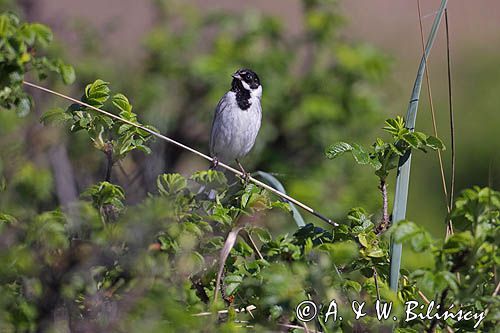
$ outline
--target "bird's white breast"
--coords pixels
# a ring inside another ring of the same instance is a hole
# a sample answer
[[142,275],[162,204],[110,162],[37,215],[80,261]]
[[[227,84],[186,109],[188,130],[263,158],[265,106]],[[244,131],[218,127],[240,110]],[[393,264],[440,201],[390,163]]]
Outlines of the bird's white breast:
[[247,154],[252,148],[260,128],[261,122],[261,112],[260,97],[262,93],[261,87],[251,92],[251,106],[246,110],[241,110],[237,103],[235,93],[231,91],[226,94],[226,101],[229,105],[220,113],[218,121],[218,133],[214,133],[213,154],[223,161],[230,162],[237,158],[241,158]]

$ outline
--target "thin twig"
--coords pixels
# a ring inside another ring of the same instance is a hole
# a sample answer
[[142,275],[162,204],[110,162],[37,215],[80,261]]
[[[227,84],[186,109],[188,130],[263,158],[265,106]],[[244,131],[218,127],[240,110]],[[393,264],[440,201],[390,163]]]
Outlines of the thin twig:
[[[423,31],[421,10],[420,7],[420,0],[417,0],[417,4],[420,30],[422,51],[424,56],[423,57],[425,65],[425,72],[426,82],[431,113],[432,122],[434,134],[437,138],[438,135],[432,96],[430,81],[430,77],[429,72],[427,58],[425,54],[425,44]],[[441,178],[448,215],[451,211],[450,206],[448,202],[448,195],[446,181],[443,164],[441,152],[438,148],[437,152],[440,170]]]
[[[455,145],[454,113],[453,111],[452,94],[451,67],[450,39],[449,35],[448,13],[447,8],[444,10],[445,16],[446,46],[447,54],[447,65],[448,87],[449,119],[450,117],[450,130],[451,152],[451,174],[450,195],[449,206],[451,211],[453,208],[455,185],[456,162]],[[453,225],[450,217],[448,221],[447,232],[447,237],[453,234]]]
[[[498,294],[500,291],[500,281],[496,286],[496,287],[493,293],[492,294],[492,298],[495,298]],[[489,303],[485,311],[485,318],[488,315],[489,309]]]
[[[237,313],[242,313],[246,312],[251,313],[251,311],[256,309],[256,306],[254,305],[249,305],[249,306],[242,308],[233,310]],[[206,316],[210,316],[214,314],[211,312],[200,312],[202,313],[198,313],[191,315],[197,317]],[[230,311],[226,309],[225,310],[221,310],[217,311],[217,314],[226,314]]]
[[[426,297],[424,293],[417,289],[417,292],[418,294],[426,304],[426,305],[430,304],[430,300]],[[452,333],[454,332],[452,328],[448,326],[446,326],[446,329],[448,333]],[[404,275],[402,276],[408,284],[410,281],[407,276]]]
[[259,259],[263,260],[264,258],[255,242],[251,236],[250,232],[249,231],[245,229],[243,234],[241,235],[249,244],[252,248]]
[[[63,98],[86,107],[112,118],[145,131],[154,136],[178,146],[211,162],[213,161],[213,158],[207,155],[181,143],[168,137],[154,131],[144,126],[127,120],[116,115],[76,99],[63,94],[27,81],[23,81],[23,84]],[[330,219],[324,216],[310,207],[288,195],[283,193],[264,183],[248,175],[247,180],[277,195],[285,200],[289,201],[297,205],[303,209],[327,223],[333,226],[338,226],[338,224]],[[218,166],[219,166],[239,176],[244,177],[244,175],[241,171],[231,167],[228,165],[218,161]]]
[[[417,292],[422,299],[423,299],[426,304],[429,304],[430,302],[428,298],[419,290],[417,290]],[[410,283],[410,281],[407,276],[403,275],[402,277],[404,278],[407,283]]]

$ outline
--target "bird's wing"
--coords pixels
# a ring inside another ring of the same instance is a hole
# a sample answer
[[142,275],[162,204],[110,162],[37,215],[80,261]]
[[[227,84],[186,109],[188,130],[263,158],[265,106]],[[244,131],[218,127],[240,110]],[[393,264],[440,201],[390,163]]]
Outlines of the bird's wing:
[[209,146],[211,155],[214,156],[214,150],[217,137],[220,132],[222,125],[220,119],[221,115],[224,111],[230,109],[231,105],[228,94],[227,92],[220,100],[215,110],[212,125],[210,137],[210,141]]

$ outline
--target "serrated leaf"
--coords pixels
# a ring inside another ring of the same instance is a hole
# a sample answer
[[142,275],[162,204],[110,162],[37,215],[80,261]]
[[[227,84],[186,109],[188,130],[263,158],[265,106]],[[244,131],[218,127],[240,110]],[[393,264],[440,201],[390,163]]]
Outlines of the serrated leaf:
[[370,158],[370,160],[369,164],[376,170],[377,170],[381,169],[382,165],[382,163],[376,158]]
[[357,144],[352,144],[352,150],[351,152],[355,160],[358,164],[369,164],[371,160],[369,155],[363,148],[363,147]]
[[87,85],[85,89],[85,97],[87,101],[91,105],[99,107],[103,105],[108,99],[110,90],[108,86],[109,83],[104,81],[100,79],[98,79],[92,83]]
[[441,149],[439,150],[445,150],[445,146],[443,142],[438,138],[433,136],[429,136],[427,139],[427,147],[428,147],[435,150]]
[[406,151],[402,149],[397,147],[395,144],[390,143],[389,145],[391,150],[396,154],[399,156],[403,156],[405,152]]
[[61,123],[72,119],[71,115],[67,113],[61,108],[54,108],[47,111],[41,116],[40,120],[43,124],[48,125],[46,124]]
[[385,120],[386,126],[383,127],[384,130],[394,135],[397,135],[399,132],[400,128],[398,123],[396,119],[391,119],[393,118]]
[[192,180],[196,182],[201,185],[208,185],[210,184],[212,188],[219,188],[227,186],[227,180],[225,176],[222,172],[214,170],[203,170],[194,173],[190,178]]
[[117,94],[116,94],[112,97],[112,101],[113,105],[119,109],[119,110],[128,113],[130,113],[132,109],[131,103],[130,105],[128,98],[124,95],[120,93]]
[[345,142],[337,142],[329,147],[326,152],[326,154],[327,158],[332,159],[342,155],[347,152],[352,151],[353,147],[349,144]]
[[410,132],[403,135],[402,138],[405,142],[409,144],[412,148],[417,149],[418,149],[421,143],[419,139],[415,134]]
[[170,174],[165,174],[158,176],[157,181],[157,186],[160,194],[167,195],[171,195],[176,194],[183,190],[187,185],[187,181],[184,177],[177,173]]

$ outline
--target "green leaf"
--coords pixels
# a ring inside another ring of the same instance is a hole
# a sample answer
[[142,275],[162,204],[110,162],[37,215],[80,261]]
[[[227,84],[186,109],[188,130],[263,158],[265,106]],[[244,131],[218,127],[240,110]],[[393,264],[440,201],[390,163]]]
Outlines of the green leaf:
[[253,227],[251,230],[251,234],[253,235],[255,234],[259,238],[261,242],[266,243],[272,240],[271,234],[266,229],[258,227]]
[[326,154],[327,158],[332,159],[336,158],[340,156],[346,152],[350,151],[354,148],[351,145],[345,142],[339,142],[330,146],[327,150]]
[[4,14],[0,15],[0,37],[5,37],[7,34],[8,30],[11,26],[11,23],[8,15],[7,14]]
[[355,242],[349,241],[344,242],[330,243],[325,243],[318,246],[318,249],[323,250],[329,252],[331,256],[333,261],[337,264],[346,264],[352,261],[359,256],[359,251],[358,247]]
[[348,289],[352,289],[353,290],[357,293],[360,293],[362,288],[361,284],[353,280],[346,279],[343,283],[344,287],[344,288]]
[[109,83],[99,79],[98,79],[92,83],[87,85],[85,89],[85,100],[90,104],[97,107],[101,107],[108,99],[110,90],[108,86]]
[[445,150],[445,146],[443,142],[438,138],[433,136],[429,136],[427,139],[427,147],[428,147],[435,150]]
[[42,24],[37,23],[33,23],[28,26],[28,29],[33,32],[34,32],[36,40],[41,44],[46,47],[52,40],[53,36],[51,30],[46,26]]
[[406,133],[402,138],[405,142],[409,144],[412,148],[417,149],[420,147],[421,143],[419,139],[415,134],[416,133]]
[[157,181],[157,186],[160,194],[165,195],[174,195],[185,189],[187,185],[187,181],[184,177],[177,173],[173,173],[171,174],[165,174],[158,176]]
[[[112,101],[113,105],[119,109],[119,110],[124,112],[129,113],[132,111],[132,107],[128,100],[126,96],[120,93],[118,93],[112,97]],[[130,120],[132,119],[127,119]]]
[[409,221],[400,221],[400,222],[392,226],[391,231],[395,241],[399,243],[402,243],[406,241],[411,239],[412,237],[421,232],[421,228],[414,223]]
[[366,152],[364,151],[363,147],[357,144],[352,144],[352,150],[351,152],[354,158],[358,164],[368,164],[371,162],[370,155]]
[[400,156],[403,156],[405,154],[406,150],[398,147],[397,145],[390,143],[389,145],[391,150],[395,153]]
[[358,234],[358,239],[361,245],[365,247],[368,247],[369,245],[365,234]]
[[46,124],[61,123],[72,119],[71,115],[67,113],[61,108],[54,108],[47,111],[42,115],[40,120],[43,124],[48,125]]
[[369,164],[376,170],[380,170],[382,167],[382,163],[376,158],[370,158]]
[[64,83],[67,84],[71,84],[74,82],[75,78],[75,72],[73,67],[72,66],[61,63],[59,65],[59,70]]
[[381,249],[377,247],[370,249],[369,248],[366,254],[367,254],[367,256],[375,258],[380,258],[385,256],[385,252]]
[[385,121],[386,125],[383,129],[388,132],[394,136],[397,136],[404,127],[404,121],[402,117],[398,116],[394,119],[388,119]]
[[456,275],[448,271],[441,271],[435,275],[436,280],[439,280],[439,284],[445,284],[452,289],[455,293],[458,292],[458,284]]
[[217,188],[215,189],[223,188],[227,186],[227,180],[223,172],[218,171],[214,170],[203,170],[194,173],[190,178],[192,180],[196,182],[201,185],[210,185],[211,188]]
[[224,281],[226,288],[226,296],[230,296],[234,294],[238,287],[242,282],[243,281],[243,277],[239,275],[233,274],[225,276]]
[[0,223],[10,224],[14,224],[18,222],[18,221],[14,216],[7,214],[0,213]]

